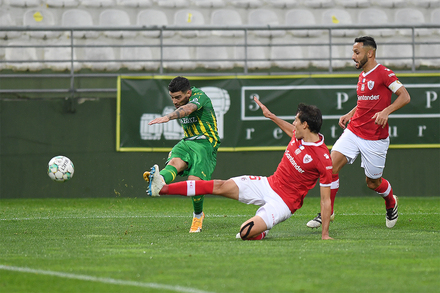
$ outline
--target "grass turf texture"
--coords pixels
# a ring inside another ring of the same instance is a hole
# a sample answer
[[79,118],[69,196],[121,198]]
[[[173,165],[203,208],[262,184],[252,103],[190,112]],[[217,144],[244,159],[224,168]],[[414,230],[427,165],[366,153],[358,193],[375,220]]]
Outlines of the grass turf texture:
[[319,198],[306,198],[304,206],[290,219],[274,227],[264,241],[243,241],[234,238],[242,222],[254,215],[257,207],[218,197],[206,197],[205,212],[204,232],[195,234],[188,233],[192,217],[190,199],[182,197],[131,199],[127,198],[93,199],[0,200],[0,292],[279,292],[436,292],[440,286],[440,220],[439,209],[440,197],[399,197],[399,220],[393,229],[385,228],[385,210],[383,200],[376,196],[356,198],[336,198],[336,221],[330,225],[330,234],[335,241],[321,241],[321,229],[310,230],[304,225],[319,211]]

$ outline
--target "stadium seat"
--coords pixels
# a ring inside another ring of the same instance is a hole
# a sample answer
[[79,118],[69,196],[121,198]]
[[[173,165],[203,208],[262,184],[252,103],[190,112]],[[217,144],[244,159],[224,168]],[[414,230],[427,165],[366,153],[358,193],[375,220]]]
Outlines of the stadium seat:
[[333,0],[307,0],[302,3],[307,7],[314,8],[329,8],[334,6],[334,4]]
[[388,8],[399,8],[404,7],[407,5],[407,1],[405,0],[372,0],[372,4],[383,7]]
[[[176,12],[174,16],[174,25],[183,27],[188,26],[201,26],[205,25],[205,22],[203,14],[200,11],[192,9],[184,9]],[[191,30],[183,30],[178,32],[182,37],[186,37],[190,38],[195,37],[206,37],[210,35],[210,30],[203,31]]]
[[419,45],[419,56],[422,57],[420,60],[421,65],[423,65],[431,67],[440,67],[440,44],[423,44]]
[[[248,15],[248,24],[252,26],[275,26],[280,25],[277,15],[273,10],[263,9],[257,9],[251,11]],[[282,37],[287,33],[283,30],[256,30],[251,32],[257,36],[262,37]]]
[[151,7],[152,5],[152,0],[117,0],[117,4],[121,6],[123,6],[131,8],[135,8],[142,7],[142,8],[147,7]]
[[[326,60],[316,60],[319,59],[329,58],[330,52],[329,46],[325,46],[311,45],[306,48],[307,54],[308,54],[308,58],[312,58],[311,65],[317,68],[324,69],[329,69],[330,62]],[[332,60],[332,68],[336,69],[337,68],[344,68],[348,62],[345,60]],[[342,58],[337,47],[332,47],[332,58]]]
[[365,8],[370,6],[371,5],[370,0],[336,0],[336,4],[340,5],[346,8]]
[[[167,69],[174,70],[194,70],[196,67],[196,61],[183,61],[192,59],[188,47],[163,47],[163,67]],[[168,61],[170,60],[178,60],[176,61]]]
[[[403,8],[405,9],[400,9],[395,12],[395,24],[404,24],[408,25],[415,24],[413,25],[425,24],[424,14],[419,10],[411,8]],[[431,34],[431,31],[428,29],[415,29],[415,36],[425,36]],[[412,29],[399,29],[398,31],[401,35],[408,36],[412,36]]]
[[[159,27],[164,26],[168,26],[168,20],[166,15],[163,11],[159,10],[151,9],[143,10],[138,13],[137,20],[137,25],[142,26],[150,27],[151,26],[155,26]],[[146,37],[160,37],[160,30],[144,30],[140,33]],[[166,38],[171,37],[176,33],[173,31],[163,31],[163,37]]]
[[[74,9],[70,9],[72,10],[67,10],[63,13],[61,18],[62,26],[67,27],[76,27],[80,26],[82,27],[93,26],[93,20],[91,15],[88,11],[84,10]],[[74,38],[97,38],[101,32],[97,31],[74,31],[73,34]],[[70,31],[66,33],[70,36]]]
[[[225,47],[217,46],[213,46],[211,47],[197,47],[196,52],[196,59],[198,60],[199,66],[208,69],[220,69],[218,70],[227,69],[232,69],[234,66],[234,62],[230,60],[225,60],[232,58],[228,56],[228,52]],[[207,61],[211,59],[213,61]]]
[[32,7],[39,6],[40,4],[40,0],[9,0],[9,5],[13,7]]
[[[9,43],[7,48],[5,50],[5,60],[10,62],[6,62],[6,67],[11,69],[15,71],[38,71],[43,69],[43,64],[40,62],[25,62],[28,61],[42,61],[38,56],[36,47],[11,47],[14,46],[27,46],[32,45],[28,42],[18,41]],[[21,61],[23,62],[13,62],[10,61]]]
[[[176,119],[171,120],[166,123],[163,123],[163,135],[166,141],[167,140],[180,140],[185,135],[182,127]],[[162,112],[162,115],[158,115],[161,116],[165,116],[175,111],[175,107],[173,106],[165,106]],[[149,125],[151,126],[149,127],[153,126],[155,125]]]
[[[390,69],[399,68],[397,69],[406,68],[411,68],[413,61],[412,59],[413,51],[411,43],[407,40],[408,44],[402,45],[397,46],[400,48],[397,50],[395,49],[396,45],[393,44],[397,42],[403,42],[402,37],[396,38],[387,39],[386,44],[380,44],[377,53],[377,57],[378,61],[386,66],[392,67]],[[421,63],[419,59],[415,59],[415,66],[419,67]],[[403,58],[401,59],[393,59],[395,58]]]
[[189,6],[189,2],[186,0],[156,0],[158,5],[158,6],[166,8],[182,8],[187,7]]
[[[242,26],[242,20],[240,14],[236,10],[228,9],[220,9],[218,10],[214,10],[211,15],[211,25],[227,27],[228,26]],[[244,31],[236,30],[223,30],[221,31],[212,31],[212,34],[215,35],[225,37],[241,37],[244,35]]]
[[358,22],[366,27],[363,31],[365,35],[377,36],[388,37],[395,35],[396,31],[395,29],[368,29],[368,25],[384,25],[389,24],[387,13],[382,10],[374,8],[370,8],[366,9],[360,11],[358,17]]
[[[110,27],[117,26],[121,27],[126,26],[130,26],[130,18],[127,12],[121,10],[113,9],[109,9],[101,12],[99,16],[99,26]],[[135,31],[105,31],[104,33],[107,37],[116,38],[132,38],[136,36],[137,32]]]
[[[286,12],[285,20],[285,24],[289,26],[311,26],[316,25],[316,21],[314,15],[310,10],[304,9],[293,9]],[[290,30],[289,32],[295,36],[300,37],[316,37],[322,34],[324,30]]]
[[[116,62],[116,58],[114,50],[112,47],[94,47],[95,45],[100,46],[104,46],[109,44],[95,41],[93,42],[86,42],[87,47],[84,47],[83,52],[83,59],[87,61],[83,65],[84,67],[99,71],[116,71],[120,69],[121,65],[119,62]],[[104,61],[102,62],[94,62],[96,61]]]
[[258,8],[262,6],[263,4],[264,3],[260,0],[230,0],[231,4],[236,7],[249,9],[250,8]]
[[192,3],[195,5],[199,7],[206,8],[220,8],[225,6],[226,4],[224,0],[192,0]]
[[79,5],[79,0],[45,0],[47,6],[50,7],[64,8],[65,7],[75,7]]
[[[266,60],[268,55],[267,50],[269,49],[262,46],[252,46],[247,48],[247,60],[254,59],[262,59],[260,60],[247,61],[247,69],[267,69],[271,67],[271,61]],[[235,59],[237,59],[235,65],[239,67],[244,67],[246,62],[240,59],[245,59],[245,47],[235,47]]]
[[[431,23],[434,24],[440,25],[440,9],[436,9],[431,12]],[[440,29],[439,29],[435,31],[438,32],[436,33],[440,34]]]
[[[122,66],[131,70],[135,70],[137,71],[145,69],[146,70],[157,70],[159,67],[159,62],[147,61],[146,60],[153,60],[152,50],[148,47],[131,47],[127,46],[121,48],[121,54],[120,58],[121,60]],[[126,59],[128,61],[122,61]]]
[[417,6],[425,8],[429,8],[438,7],[440,6],[440,0],[413,0],[412,3]]
[[[1,9],[0,10],[0,26],[6,26],[4,27],[12,26],[16,26],[16,22],[15,22],[14,18],[12,18],[10,14],[7,10]],[[3,39],[7,38],[6,39],[18,38],[23,34],[19,31],[0,31],[0,38]]]
[[[55,71],[60,71],[71,70],[71,57],[72,59],[71,52],[71,47],[44,47],[44,53],[45,67],[51,69]],[[75,72],[81,68],[80,63],[73,62]],[[71,45],[67,42],[59,42],[57,43],[52,43],[52,45]],[[75,61],[77,58],[74,49],[73,58]],[[52,60],[59,61],[63,60],[63,62],[51,62]]]
[[[25,12],[23,16],[23,25],[26,26],[32,27],[51,26],[55,27],[55,22],[53,14],[49,10],[43,9],[30,9]],[[28,31],[27,33],[32,37],[41,39],[46,38],[56,38],[61,35],[61,31]]]
[[[346,10],[340,9],[330,9],[323,12],[322,17],[322,24],[331,27],[341,25],[352,25],[353,23],[350,14]],[[332,31],[332,35],[342,37],[350,36],[351,37],[359,35],[359,30],[355,29],[352,30],[348,29],[337,29]]]
[[[151,125],[147,125],[150,121],[160,117],[162,117],[162,115],[161,114],[151,113],[144,113],[141,117],[140,126],[139,128],[140,132],[140,136],[142,140],[160,140],[162,136],[164,124],[165,125],[169,123],[163,123]],[[176,120],[173,120],[169,122],[172,122]],[[179,137],[183,137],[183,134],[182,136]]]
[[304,57],[301,46],[271,46],[271,53],[270,57],[273,61],[274,66],[284,69],[292,69],[307,68],[309,64],[309,61],[299,60],[278,60],[281,59],[303,59]]
[[87,7],[96,8],[98,8],[103,7],[103,8],[107,7],[111,7],[115,5],[115,1],[113,0],[82,0],[81,3],[81,5],[83,5]]
[[270,6],[276,8],[282,9],[295,7],[298,6],[300,1],[298,0],[266,0],[265,2]]

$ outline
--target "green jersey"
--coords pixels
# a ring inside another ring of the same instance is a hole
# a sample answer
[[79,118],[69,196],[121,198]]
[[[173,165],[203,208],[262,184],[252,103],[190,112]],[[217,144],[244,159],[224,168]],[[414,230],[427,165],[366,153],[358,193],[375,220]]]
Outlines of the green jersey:
[[217,121],[212,103],[209,97],[201,90],[192,86],[192,94],[188,102],[197,105],[197,110],[190,114],[190,115],[180,119],[181,124],[184,130],[185,138],[190,140],[194,139],[201,139],[205,138],[209,141],[213,148],[218,148],[220,144],[220,139],[218,133],[217,125]]

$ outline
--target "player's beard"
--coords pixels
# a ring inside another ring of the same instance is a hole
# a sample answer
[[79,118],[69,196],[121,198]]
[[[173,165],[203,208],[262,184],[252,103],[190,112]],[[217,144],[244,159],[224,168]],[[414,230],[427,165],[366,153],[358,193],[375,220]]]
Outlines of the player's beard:
[[356,64],[356,68],[358,69],[362,69],[367,62],[368,62],[368,58],[367,55],[364,55],[364,58],[357,63]]

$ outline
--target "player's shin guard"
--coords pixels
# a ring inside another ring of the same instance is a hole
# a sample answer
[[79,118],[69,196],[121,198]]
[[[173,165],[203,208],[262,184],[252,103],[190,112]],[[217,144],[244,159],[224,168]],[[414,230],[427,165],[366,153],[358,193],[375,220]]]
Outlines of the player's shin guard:
[[203,210],[204,196],[205,195],[198,195],[200,196],[195,196],[191,197],[193,205],[194,210],[194,214],[196,215],[201,214]]
[[187,180],[189,181],[184,181],[170,184],[163,187],[160,193],[161,195],[166,194],[178,195],[189,196],[195,196],[209,194],[213,194],[214,183],[213,179],[209,181],[197,180]]
[[334,212],[334,204],[336,195],[339,189],[339,175],[337,174],[332,174],[331,192],[331,214],[335,213]]
[[168,184],[175,180],[175,179],[177,175],[177,170],[174,166],[170,165],[166,165],[165,168],[160,171],[160,176],[161,174],[164,179],[165,183]]
[[382,181],[379,187],[374,190],[383,197],[385,201],[386,207],[386,209],[394,208],[394,207],[396,203],[395,199],[393,195],[393,191],[390,184],[386,179],[382,178]]

